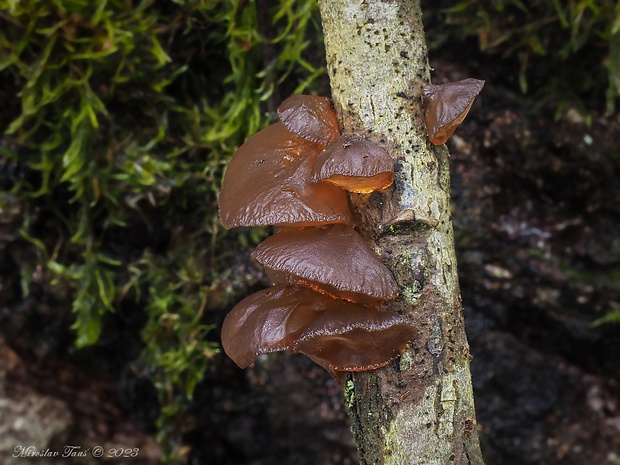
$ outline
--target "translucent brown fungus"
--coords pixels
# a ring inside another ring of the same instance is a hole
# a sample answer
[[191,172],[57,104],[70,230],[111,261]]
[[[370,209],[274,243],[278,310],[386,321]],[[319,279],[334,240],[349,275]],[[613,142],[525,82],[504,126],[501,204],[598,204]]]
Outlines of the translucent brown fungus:
[[383,312],[357,305],[355,306],[342,306],[318,316],[306,327],[296,342],[295,350],[305,354],[332,373],[340,371],[362,371],[375,369],[385,366],[406,350],[414,336],[415,330],[407,319],[401,315],[391,312]]
[[353,224],[349,208],[348,197],[345,191],[333,185],[325,183],[311,183],[310,176],[313,164],[322,147],[306,140],[288,131],[284,125],[278,122],[260,131],[245,142],[232,157],[225,175],[219,199],[219,211],[221,223],[228,229],[233,227],[286,224],[304,225],[334,223]]
[[291,286],[287,287],[276,286],[258,292],[242,300],[227,314],[222,327],[221,339],[224,351],[239,367],[244,368],[252,364],[259,354],[292,349],[297,338],[309,323],[328,308],[334,300],[315,293],[308,289]]
[[319,154],[312,171],[312,181],[317,182],[325,180],[352,192],[367,193],[385,188],[393,183],[394,163],[389,153],[377,144],[357,134],[345,134],[332,142]]
[[309,228],[301,230],[286,230],[275,234],[260,243],[252,254],[253,258],[264,266],[270,278],[278,284],[300,284],[331,295],[357,302],[374,302],[394,299],[398,294],[398,286],[391,273],[362,237],[352,228],[341,225],[332,225],[322,228]]
[[373,369],[386,365],[406,348],[413,337],[414,330],[404,317],[395,313],[378,311],[353,303],[316,293],[306,288],[294,286],[277,286],[259,292],[248,297],[235,306],[227,316],[222,327],[222,345],[226,353],[239,367],[244,368],[252,364],[258,355],[283,350],[304,353],[330,371],[359,371]]
[[330,99],[316,96],[292,95],[278,109],[281,121],[259,132],[246,141],[233,156],[225,174],[219,200],[220,219],[224,227],[273,225],[276,233],[262,242],[251,256],[264,266],[267,273],[276,285],[245,298],[230,311],[223,323],[221,336],[223,349],[241,369],[251,365],[258,355],[282,350],[304,353],[338,379],[343,372],[368,370],[385,366],[407,348],[415,331],[405,317],[378,307],[385,301],[396,299],[399,289],[394,277],[368,244],[354,229],[347,192],[341,186],[353,192],[368,192],[385,188],[393,182],[393,160],[383,148],[358,135],[341,136]]
[[430,141],[435,145],[440,145],[446,142],[453,134],[457,126],[464,120],[476,97],[482,89],[484,81],[472,78],[440,85],[428,85],[422,90],[425,103],[425,120]]
[[292,132],[309,141],[317,143],[325,146],[330,142],[340,136],[337,119],[332,107],[332,100],[326,97],[312,95],[294,94],[282,102],[278,109],[278,114],[283,124]]

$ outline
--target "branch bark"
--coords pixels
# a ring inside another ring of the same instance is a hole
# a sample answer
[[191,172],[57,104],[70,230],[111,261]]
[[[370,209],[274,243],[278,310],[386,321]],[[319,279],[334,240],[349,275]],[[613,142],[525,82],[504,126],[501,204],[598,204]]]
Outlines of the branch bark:
[[435,147],[427,140],[420,92],[430,79],[426,45],[418,0],[319,0],[324,32],[327,62],[335,106],[344,132],[362,132],[391,149],[395,160],[395,182],[393,187],[373,194],[352,196],[352,204],[360,219],[361,233],[374,244],[377,251],[392,270],[400,286],[400,297],[390,305],[393,310],[410,316],[419,331],[409,350],[397,361],[383,369],[349,375],[344,381],[344,393],[361,464],[435,465],[442,464],[483,464],[477,433],[469,364],[470,354],[465,334],[450,213],[448,152],[445,146]]

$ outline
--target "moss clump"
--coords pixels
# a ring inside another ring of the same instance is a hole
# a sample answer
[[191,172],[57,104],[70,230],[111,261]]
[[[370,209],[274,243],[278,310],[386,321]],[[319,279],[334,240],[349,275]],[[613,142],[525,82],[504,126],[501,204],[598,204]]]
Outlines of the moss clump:
[[[176,413],[201,379],[208,359],[217,351],[209,336],[207,297],[226,268],[226,248],[220,244],[226,233],[218,226],[216,201],[226,160],[240,143],[266,124],[277,100],[278,86],[290,92],[306,90],[324,71],[303,58],[318,28],[315,2],[259,2],[192,0],[156,1],[0,0],[0,145],[0,173],[16,174],[2,177],[3,199],[15,199],[20,208],[20,241],[29,243],[36,254],[21,276],[24,297],[32,289],[32,269],[41,269],[47,284],[66,291],[75,315],[76,344],[80,348],[97,342],[105,316],[130,299],[146,312],[143,360],[160,390],[164,417]],[[225,239],[245,239],[243,234]]]

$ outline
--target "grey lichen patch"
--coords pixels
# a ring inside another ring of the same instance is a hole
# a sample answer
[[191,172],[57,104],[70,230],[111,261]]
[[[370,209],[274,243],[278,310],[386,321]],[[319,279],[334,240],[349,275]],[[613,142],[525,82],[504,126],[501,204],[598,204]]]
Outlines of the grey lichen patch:
[[454,421],[456,408],[458,399],[457,394],[456,387],[457,380],[452,376],[448,376],[443,379],[439,393],[441,412],[438,423],[437,432],[440,437],[450,437],[454,432]]
[[395,225],[391,229],[391,234],[386,234],[380,237],[377,243],[379,249],[384,252],[382,256],[393,273],[400,287],[400,301],[407,305],[410,312],[417,305],[424,294],[426,286],[431,276],[430,261],[424,234],[417,234],[414,229],[413,234],[398,234],[399,226]]
[[412,284],[408,287],[401,288],[401,294],[403,298],[409,302],[414,305],[418,304],[422,296],[423,292],[422,293],[423,287],[421,281],[414,280]]
[[430,333],[430,337],[427,343],[427,349],[435,358],[439,358],[442,353],[444,349],[445,343],[444,332],[442,326],[441,321],[438,317],[433,323]]
[[[460,397],[469,387],[469,376],[466,366],[460,366],[455,373],[439,377],[436,381],[424,386],[420,396],[415,397],[419,400],[414,404],[410,403],[403,406],[389,424],[384,437],[386,445],[393,453],[385,458],[384,465],[399,465],[413,463],[417,465],[438,465],[455,464],[464,465],[483,464],[479,453],[469,439],[465,440],[457,439],[464,428],[459,427],[461,417],[472,423],[471,417],[466,414],[473,412]],[[464,456],[472,458],[466,461],[456,460],[455,449],[462,453],[464,448]],[[470,427],[467,434],[471,434],[472,430]]]
[[[445,204],[438,197],[430,195],[426,185],[428,179],[435,176],[426,176],[421,172],[427,172],[426,165],[422,164],[412,155],[408,157],[401,157],[395,162],[394,183],[394,198],[397,204],[397,208],[393,215],[387,222],[391,224],[410,221],[416,221],[435,228],[440,222],[440,218],[444,214]],[[411,141],[411,147],[420,147]],[[404,152],[413,153],[408,148]]]
[[395,166],[394,178],[395,192],[401,209],[413,209],[417,195],[416,191],[410,187],[413,183],[413,168],[410,162],[403,158],[401,158],[396,161]]

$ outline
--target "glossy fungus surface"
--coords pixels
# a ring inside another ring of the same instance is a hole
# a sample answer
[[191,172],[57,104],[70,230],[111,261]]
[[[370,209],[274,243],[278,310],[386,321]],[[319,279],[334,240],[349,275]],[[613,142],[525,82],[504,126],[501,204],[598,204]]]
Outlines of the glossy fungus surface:
[[425,120],[430,141],[435,145],[440,145],[446,142],[452,135],[459,124],[464,120],[476,97],[482,89],[484,81],[470,78],[465,80],[438,85],[428,85],[422,90],[425,102]]
[[234,154],[227,169],[218,201],[220,218],[224,227],[272,225],[276,232],[257,247],[251,257],[263,265],[275,285],[243,299],[227,314],[222,327],[221,339],[224,351],[241,369],[251,365],[258,355],[278,351],[303,352],[337,378],[347,371],[363,371],[385,366],[407,348],[414,335],[414,329],[405,317],[381,307],[382,303],[396,298],[399,290],[393,275],[368,244],[355,230],[346,190],[363,193],[385,188],[393,182],[394,162],[385,150],[364,137],[352,134],[341,136],[330,98],[294,94],[277,109],[281,120],[251,137]]
[[244,368],[252,364],[258,355],[283,350],[304,353],[330,371],[359,371],[377,368],[387,364],[402,352],[413,338],[414,329],[403,316],[390,312],[383,312],[343,300],[316,293],[309,289],[296,286],[276,286],[256,293],[244,299],[229,312],[222,327],[222,345],[225,352],[239,367]]
[[264,266],[271,279],[278,284],[299,284],[355,302],[369,302],[394,299],[398,294],[398,286],[392,274],[366,242],[354,229],[341,225],[331,225],[321,228],[308,228],[296,231],[288,230],[280,232],[264,240],[253,252],[252,257]]
[[237,304],[227,315],[223,323],[221,336],[223,349],[230,358],[241,368],[245,368],[253,363],[257,355],[277,351],[292,350],[297,338],[312,320],[326,311],[333,300],[317,294],[306,288],[276,286],[258,292],[247,297]]
[[305,354],[331,372],[372,370],[386,365],[397,357],[407,348],[414,337],[415,330],[406,318],[396,313],[379,311],[360,306],[341,306],[334,310],[318,316],[307,326],[300,336],[295,347],[297,351]]
[[332,107],[332,100],[326,97],[312,95],[294,94],[282,102],[278,109],[278,114],[283,124],[292,132],[299,135],[306,140],[325,146],[340,135],[337,119]]
[[316,182],[324,180],[335,184],[349,191],[361,193],[367,193],[385,188],[393,183],[394,164],[390,154],[382,147],[360,135],[354,134],[345,134],[328,145],[319,155],[312,171],[312,180]]
[[278,122],[260,131],[245,142],[232,157],[225,175],[219,199],[219,213],[222,224],[227,229],[240,226],[250,226],[288,224],[302,225],[336,223],[353,224],[346,192],[336,186],[325,183],[312,183],[309,178],[313,164],[322,147],[306,140],[288,131],[284,125]]

